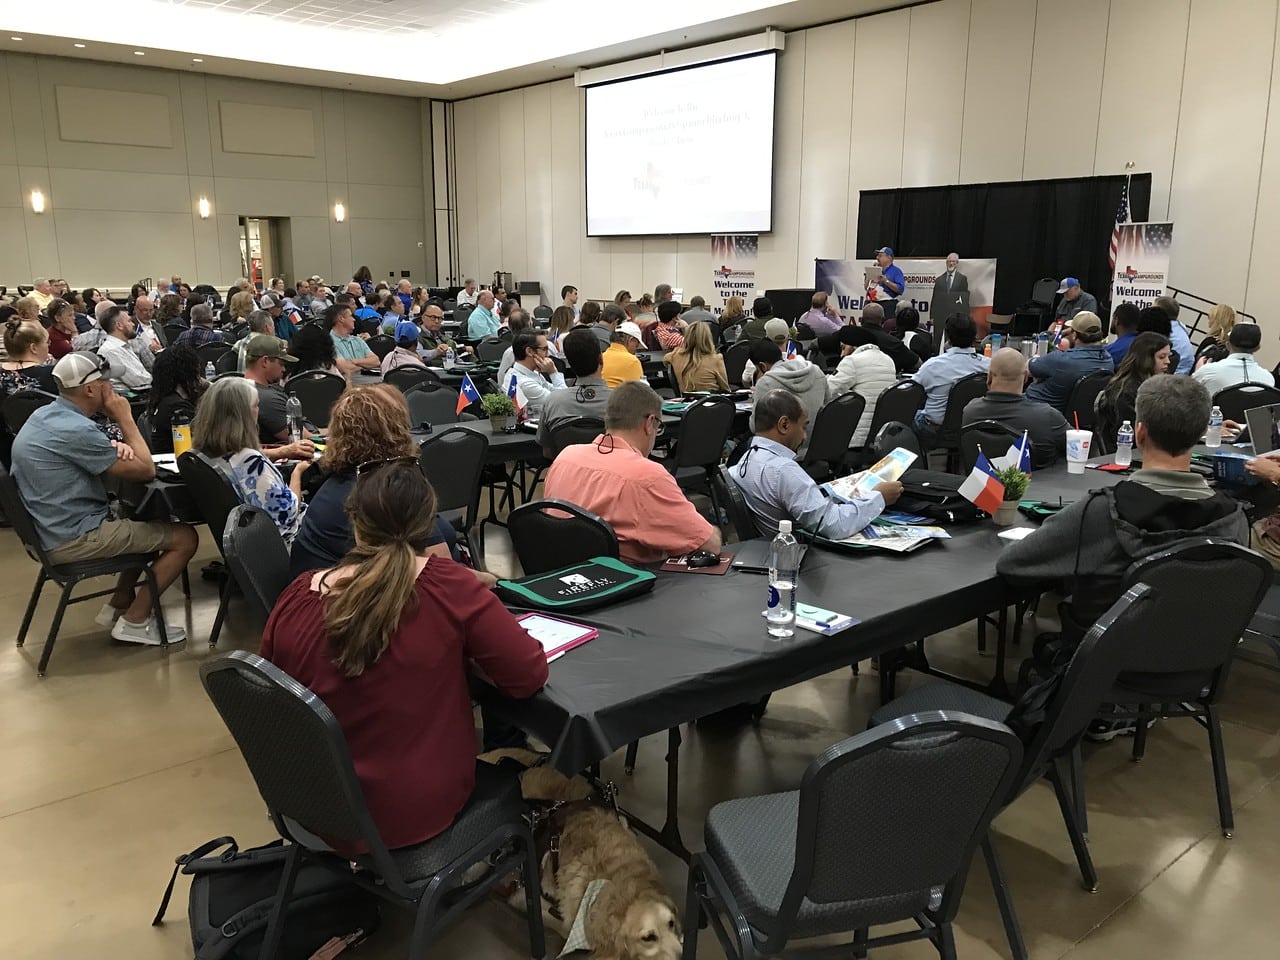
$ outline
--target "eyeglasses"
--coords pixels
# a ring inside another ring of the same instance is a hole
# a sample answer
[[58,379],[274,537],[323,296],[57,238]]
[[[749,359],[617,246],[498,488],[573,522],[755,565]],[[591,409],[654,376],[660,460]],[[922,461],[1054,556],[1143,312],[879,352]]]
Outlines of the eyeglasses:
[[406,456],[400,457],[367,461],[357,465],[355,473],[358,478],[389,464],[410,464],[419,465],[418,457]]
[[665,433],[665,425],[662,420],[661,414],[651,414],[650,417],[655,421],[656,427],[655,438],[660,437]]
[[101,374],[105,378],[110,370],[110,362],[104,358],[99,358],[96,370],[89,370],[73,383],[63,385],[70,387],[76,387],[85,385],[89,377],[96,372]]

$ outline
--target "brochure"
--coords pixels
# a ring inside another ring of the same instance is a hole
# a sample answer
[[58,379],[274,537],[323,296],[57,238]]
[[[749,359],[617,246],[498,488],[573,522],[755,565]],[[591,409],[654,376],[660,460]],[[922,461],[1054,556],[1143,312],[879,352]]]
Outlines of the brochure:
[[868,470],[823,484],[821,488],[838,502],[847,503],[872,492],[880,483],[899,480],[917,458],[917,454],[900,447],[892,451]]
[[831,542],[845,546],[863,549],[877,549],[900,553],[909,553],[923,546],[930,541],[936,539],[949,539],[950,535],[944,528],[936,526],[903,526],[888,524],[881,524],[877,521],[863,530],[846,539]]

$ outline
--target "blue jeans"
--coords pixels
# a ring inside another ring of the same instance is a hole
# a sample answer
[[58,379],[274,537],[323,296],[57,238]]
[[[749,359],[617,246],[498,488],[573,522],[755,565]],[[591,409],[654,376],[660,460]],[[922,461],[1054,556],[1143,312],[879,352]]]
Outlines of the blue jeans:
[[920,410],[916,412],[913,425],[921,444],[922,449],[927,451],[934,442],[940,429],[940,425],[935,424],[926,417],[924,411]]

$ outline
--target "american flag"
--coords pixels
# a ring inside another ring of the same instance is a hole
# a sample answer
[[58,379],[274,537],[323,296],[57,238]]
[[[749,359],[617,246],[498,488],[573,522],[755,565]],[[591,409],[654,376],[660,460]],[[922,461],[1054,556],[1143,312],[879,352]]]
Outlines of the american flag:
[[1114,271],[1117,259],[1120,234],[1120,225],[1129,222],[1130,216],[1128,198],[1128,182],[1122,188],[1122,192],[1116,214],[1111,237],[1109,253],[1109,268]]

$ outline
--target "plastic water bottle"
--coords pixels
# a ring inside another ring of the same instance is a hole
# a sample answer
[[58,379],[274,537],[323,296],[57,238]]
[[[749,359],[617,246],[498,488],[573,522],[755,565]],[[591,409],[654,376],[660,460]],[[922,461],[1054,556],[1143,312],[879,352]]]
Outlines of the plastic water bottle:
[[286,403],[286,418],[288,422],[291,442],[297,443],[303,438],[303,428],[304,420],[302,406],[296,395],[291,393]]
[[452,369],[456,362],[456,355],[452,346],[448,346],[445,354],[443,363],[444,369]]
[[1116,443],[1115,464],[1122,466],[1129,466],[1132,461],[1132,450],[1134,439],[1134,429],[1131,421],[1125,420],[1120,427],[1117,434]]
[[782,519],[779,523],[779,532],[771,544],[769,564],[769,591],[766,615],[769,636],[779,638],[794,636],[796,592],[800,552],[798,543],[792,534],[792,522]]
[[207,380],[212,380],[216,375],[216,371],[214,363],[210,361],[205,364],[204,377]]
[[998,333],[991,335],[991,351],[993,355],[1001,349],[1003,340],[1002,335]]
[[1222,438],[1222,427],[1224,419],[1221,409],[1215,405],[1211,411],[1208,427],[1205,437],[1205,445],[1210,448],[1217,448],[1221,446]]

